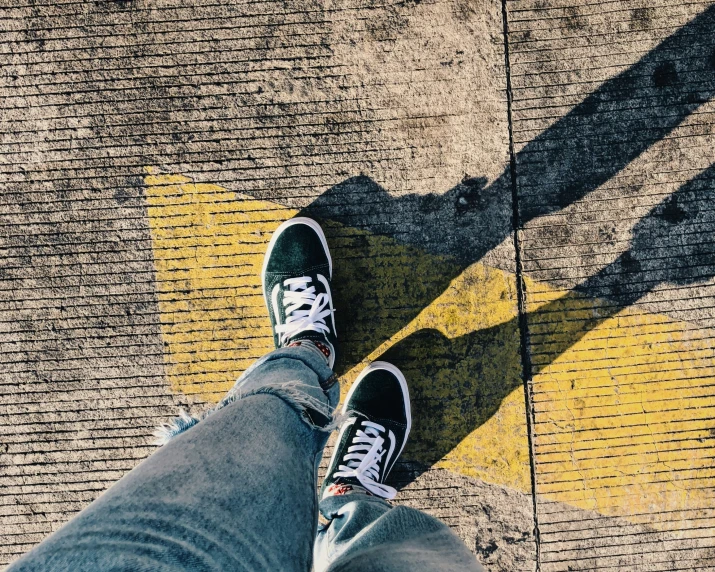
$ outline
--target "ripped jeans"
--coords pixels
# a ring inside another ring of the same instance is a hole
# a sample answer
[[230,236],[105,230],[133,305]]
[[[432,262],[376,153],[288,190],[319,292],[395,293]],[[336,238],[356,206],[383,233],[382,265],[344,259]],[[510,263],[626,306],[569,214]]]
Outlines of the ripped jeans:
[[[221,403],[201,419],[182,417],[169,428],[166,444],[110,488],[81,513],[8,568],[8,572],[86,572],[107,571],[158,572],[262,570],[273,571],[402,571],[426,570],[458,572],[483,570],[464,544],[442,522],[408,507],[393,507],[382,499],[358,493],[326,498],[319,505],[317,495],[317,470],[332,424],[332,414],[339,399],[339,383],[321,355],[307,347],[292,347],[271,352],[248,369]],[[317,525],[319,509],[328,524]]]

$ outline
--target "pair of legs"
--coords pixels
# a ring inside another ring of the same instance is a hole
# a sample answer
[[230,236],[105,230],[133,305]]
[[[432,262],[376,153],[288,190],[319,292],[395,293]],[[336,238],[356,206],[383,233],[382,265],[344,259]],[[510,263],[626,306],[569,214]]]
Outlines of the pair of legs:
[[[332,266],[323,233],[314,221],[294,219],[276,231],[264,264],[264,291],[278,349],[259,360],[245,372],[221,403],[199,419],[183,416],[164,429],[162,447],[102,495],[83,512],[11,566],[7,571],[220,571],[230,570],[341,571],[389,571],[428,570],[461,572],[482,569],[465,545],[441,522],[412,508],[392,507],[387,501],[396,493],[384,481],[407,440],[410,422],[409,398],[404,377],[393,365],[378,362],[367,368],[352,387],[340,414],[335,415],[340,389],[332,371],[336,342],[330,285]],[[341,421],[340,435],[321,492],[317,494],[317,471],[324,447],[337,419]]]

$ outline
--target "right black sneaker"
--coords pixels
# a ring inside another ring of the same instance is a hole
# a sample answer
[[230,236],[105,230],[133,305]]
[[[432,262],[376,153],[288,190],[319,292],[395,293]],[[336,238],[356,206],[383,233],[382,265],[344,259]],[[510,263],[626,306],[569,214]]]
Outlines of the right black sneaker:
[[401,371],[390,363],[377,361],[371,364],[362,371],[348,393],[342,411],[350,416],[342,425],[321,491],[321,498],[348,493],[357,489],[382,498],[391,499],[396,495],[396,489],[383,484],[405,446],[411,426],[411,412],[407,383]]

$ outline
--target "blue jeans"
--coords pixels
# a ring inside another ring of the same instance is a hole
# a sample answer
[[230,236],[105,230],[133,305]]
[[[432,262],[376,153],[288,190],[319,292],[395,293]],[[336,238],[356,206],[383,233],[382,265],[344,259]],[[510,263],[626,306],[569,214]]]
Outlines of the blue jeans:
[[[403,571],[426,570],[462,572],[482,569],[465,545],[441,522],[412,508],[394,507],[382,499],[357,493],[317,500],[317,470],[332,424],[331,414],[339,399],[339,385],[322,356],[308,347],[294,347],[273,351],[250,367],[220,404],[200,421],[186,419],[175,427],[171,439],[67,524],[9,567],[7,572],[210,571],[260,570],[279,571],[356,571]],[[318,526],[318,510],[328,522]]]

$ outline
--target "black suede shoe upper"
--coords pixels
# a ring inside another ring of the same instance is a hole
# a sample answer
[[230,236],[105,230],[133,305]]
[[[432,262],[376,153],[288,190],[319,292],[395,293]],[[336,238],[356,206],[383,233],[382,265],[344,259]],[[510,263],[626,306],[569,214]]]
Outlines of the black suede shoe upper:
[[316,231],[308,225],[302,224],[294,224],[282,230],[276,238],[266,265],[266,273],[281,275],[287,277],[300,276],[309,271],[321,272],[326,278],[330,279],[330,265],[328,256]]
[[[332,355],[330,363],[334,363],[336,340],[334,317],[332,313],[321,320],[327,327],[328,331],[316,331],[309,329],[292,334],[287,338],[276,331],[275,327],[288,322],[287,309],[284,303],[289,286],[285,284],[286,280],[306,277],[310,279],[303,285],[308,289],[312,288],[315,296],[325,294],[331,299],[324,309],[332,309],[332,301],[330,287],[331,272],[329,255],[318,232],[308,224],[297,222],[304,219],[293,219],[277,230],[271,242],[264,265],[263,278],[263,290],[274,335],[275,348],[283,347],[297,340],[305,339],[329,344]],[[306,302],[299,310],[309,311],[312,305]]]
[[365,431],[364,421],[376,423],[385,429],[379,433],[384,440],[382,447],[384,451],[378,463],[380,477],[374,480],[379,483],[384,483],[404,446],[409,432],[409,407],[406,396],[397,377],[390,371],[383,369],[374,369],[357,381],[357,385],[351,392],[343,410],[349,414],[348,420],[344,425],[322,487],[321,496],[330,485],[353,485],[366,488],[357,477],[334,476],[336,472],[340,472],[339,466],[346,464],[344,457],[353,443],[358,431]]

